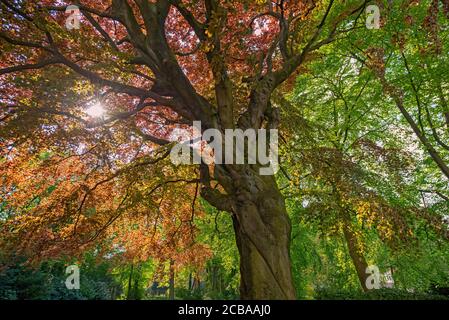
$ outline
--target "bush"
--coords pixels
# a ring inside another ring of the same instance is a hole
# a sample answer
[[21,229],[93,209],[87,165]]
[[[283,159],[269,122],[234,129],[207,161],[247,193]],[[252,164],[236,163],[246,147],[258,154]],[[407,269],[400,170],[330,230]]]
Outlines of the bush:
[[86,265],[81,267],[80,281],[81,285],[80,290],[68,290],[65,285],[66,276],[65,271],[65,263],[58,261],[47,261],[38,268],[34,269],[23,264],[23,262],[17,262],[13,264],[0,264],[0,300],[100,300],[111,299],[111,288],[116,284],[112,276],[107,273],[107,269],[102,265]]

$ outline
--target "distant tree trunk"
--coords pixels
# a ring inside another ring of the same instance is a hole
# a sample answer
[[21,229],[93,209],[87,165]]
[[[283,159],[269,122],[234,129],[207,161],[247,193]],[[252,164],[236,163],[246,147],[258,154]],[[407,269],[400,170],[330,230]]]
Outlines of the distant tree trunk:
[[218,265],[214,265],[212,270],[213,272],[213,291],[217,293],[221,293],[220,290],[220,266]]
[[134,267],[133,264],[131,264],[129,277],[128,279],[128,283],[127,298],[125,299],[130,300],[132,299],[132,283],[133,271]]
[[118,284],[120,285],[115,285],[112,287],[111,294],[111,300],[116,300],[117,296],[122,293],[120,289],[121,289],[121,285],[124,279],[124,272],[120,272],[120,276]]
[[[368,291],[366,284],[366,280],[369,275],[365,273],[368,266],[363,254],[363,250],[362,243],[354,232],[352,228],[352,221],[350,213],[347,209],[342,202],[342,197],[339,190],[339,186],[343,177],[341,174],[338,174],[335,181],[332,185],[336,203],[337,203],[341,211],[339,212],[343,219],[343,231],[344,235],[348,248],[349,253],[356,271],[359,281],[364,292]],[[338,163],[343,163],[343,153],[339,147],[337,155]]]
[[188,287],[189,291],[192,291],[193,286],[192,282],[193,282],[192,276],[192,272],[190,272],[189,275],[188,283]]
[[170,272],[169,279],[169,300],[175,300],[175,278],[174,261],[172,260],[170,260],[170,269],[169,274]]
[[368,266],[362,251],[362,247],[360,242],[356,234],[352,230],[349,224],[351,222],[347,222],[343,228],[344,235],[348,246],[349,253],[351,257],[352,261],[357,273],[362,288],[365,292],[369,291],[366,285],[366,281],[369,275],[366,273],[366,269]]
[[136,269],[136,272],[134,272],[134,283],[132,293],[132,299],[135,300],[140,300],[141,298],[139,287],[140,280],[141,276],[141,268],[143,267],[139,263]]

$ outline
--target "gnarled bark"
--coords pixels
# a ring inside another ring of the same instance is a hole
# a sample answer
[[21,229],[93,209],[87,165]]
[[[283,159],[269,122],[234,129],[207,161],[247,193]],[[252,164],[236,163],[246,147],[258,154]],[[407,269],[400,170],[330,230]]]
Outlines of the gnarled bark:
[[[296,295],[292,279],[290,255],[289,251],[291,231],[291,224],[285,206],[284,200],[276,184],[274,176],[261,176],[247,167],[245,170],[232,170],[233,184],[234,193],[225,199],[219,199],[226,202],[225,206],[232,214],[236,240],[240,255],[240,270],[241,274],[240,295],[241,299],[295,299]],[[206,199],[212,203],[216,203],[211,197],[206,191]]]

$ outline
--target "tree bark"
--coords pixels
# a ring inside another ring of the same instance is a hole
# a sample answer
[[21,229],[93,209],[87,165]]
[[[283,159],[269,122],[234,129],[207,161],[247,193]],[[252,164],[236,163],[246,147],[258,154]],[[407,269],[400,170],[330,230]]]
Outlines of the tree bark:
[[355,233],[351,229],[346,223],[343,228],[344,235],[348,246],[349,253],[357,273],[362,289],[366,292],[369,290],[366,285],[366,281],[369,275],[365,272],[368,265],[362,252],[361,244]]
[[175,278],[174,261],[172,260],[170,260],[169,280],[169,300],[175,300]]
[[290,299],[296,299],[296,295],[291,272],[290,246],[291,226],[290,220],[286,211],[284,200],[277,187],[274,176],[259,176],[252,171],[248,171],[233,179],[236,192],[233,196],[234,201],[233,222],[237,244],[240,255],[240,271],[241,275],[240,292],[240,299],[275,299],[279,300]]
[[133,272],[134,266],[132,262],[130,269],[130,272],[128,280],[128,285],[127,298],[125,299],[130,300],[132,299],[132,282]]

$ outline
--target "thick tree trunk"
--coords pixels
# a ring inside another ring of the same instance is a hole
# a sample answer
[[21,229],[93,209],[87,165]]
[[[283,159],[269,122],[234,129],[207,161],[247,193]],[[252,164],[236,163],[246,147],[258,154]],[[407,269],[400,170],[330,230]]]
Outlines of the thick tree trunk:
[[238,191],[234,196],[235,200],[235,208],[233,219],[236,240],[240,255],[240,271],[241,275],[240,294],[241,299],[295,299],[296,295],[292,279],[290,254],[289,250],[290,242],[291,224],[285,208],[284,200],[278,189],[273,176],[255,176],[251,174],[234,181]]
[[366,269],[368,266],[362,251],[361,245],[359,240],[352,230],[350,226],[345,225],[343,229],[344,234],[348,247],[349,253],[357,273],[362,289],[366,292],[369,290],[366,285],[366,281],[369,275],[366,273]]

